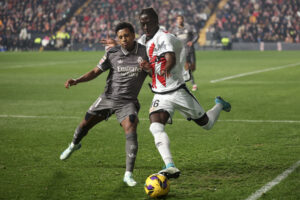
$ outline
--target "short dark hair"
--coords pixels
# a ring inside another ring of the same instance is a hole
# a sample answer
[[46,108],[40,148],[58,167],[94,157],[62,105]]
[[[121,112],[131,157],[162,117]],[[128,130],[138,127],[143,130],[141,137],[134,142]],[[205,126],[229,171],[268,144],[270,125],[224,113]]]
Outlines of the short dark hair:
[[158,21],[158,16],[155,10],[151,7],[147,8],[142,9],[142,11],[141,11],[139,16],[140,16],[144,14],[148,15],[152,17],[156,20],[157,23]]
[[127,22],[121,22],[119,23],[118,23],[115,29],[115,33],[116,35],[118,31],[122,29],[128,28],[130,32],[134,34],[135,32],[134,27],[132,26],[133,25]]
[[183,19],[184,19],[184,16],[180,14],[178,16],[177,14],[177,19],[179,17]]

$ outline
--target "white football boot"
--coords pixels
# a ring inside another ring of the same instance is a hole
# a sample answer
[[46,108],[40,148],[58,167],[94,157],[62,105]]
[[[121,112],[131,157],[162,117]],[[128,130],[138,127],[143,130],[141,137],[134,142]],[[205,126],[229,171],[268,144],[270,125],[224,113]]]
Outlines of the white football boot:
[[70,157],[73,152],[81,148],[81,144],[80,143],[76,145],[72,142],[67,149],[66,149],[62,152],[60,156],[60,160],[65,160]]
[[178,168],[177,169],[173,163],[171,163],[167,165],[166,168],[158,172],[160,174],[162,174],[168,178],[168,179],[173,178],[178,178],[180,175],[180,170]]
[[132,187],[136,185],[138,183],[133,179],[132,172],[126,171],[124,175],[123,182],[124,180],[124,184],[125,182],[128,186]]

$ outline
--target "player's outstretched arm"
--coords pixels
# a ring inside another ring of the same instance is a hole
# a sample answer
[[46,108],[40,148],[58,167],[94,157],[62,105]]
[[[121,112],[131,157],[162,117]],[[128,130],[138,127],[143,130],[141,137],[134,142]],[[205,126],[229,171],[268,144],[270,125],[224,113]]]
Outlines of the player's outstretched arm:
[[67,88],[67,89],[71,86],[75,85],[81,82],[86,82],[92,80],[98,76],[103,72],[100,68],[96,67],[94,69],[87,73],[77,79],[68,79],[65,83],[65,88]]
[[108,51],[109,49],[118,45],[117,41],[111,38],[105,38],[107,39],[102,39],[100,42],[101,44],[105,46],[105,50]]

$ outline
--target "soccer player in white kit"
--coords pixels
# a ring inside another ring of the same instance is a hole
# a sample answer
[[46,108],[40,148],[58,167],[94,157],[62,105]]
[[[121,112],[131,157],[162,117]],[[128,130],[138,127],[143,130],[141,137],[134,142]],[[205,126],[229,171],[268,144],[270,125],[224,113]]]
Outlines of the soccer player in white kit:
[[140,23],[144,33],[138,42],[146,46],[149,59],[150,65],[145,64],[140,66],[147,71],[152,71],[152,90],[155,94],[153,98],[152,105],[149,112],[150,124],[150,130],[154,137],[155,144],[165,164],[166,168],[158,172],[165,175],[169,178],[177,178],[180,174],[180,170],[176,168],[172,157],[169,145],[170,141],[168,136],[164,129],[166,123],[170,123],[175,110],[178,110],[187,120],[192,120],[203,128],[208,130],[211,129],[217,120],[219,115],[222,110],[229,112],[231,109],[231,105],[220,97],[215,98],[215,105],[213,108],[206,112],[187,88],[183,76],[183,69],[185,62],[185,56],[182,56],[183,51],[182,42],[173,35],[159,28],[158,16],[153,8],[147,8],[142,10],[139,16]]

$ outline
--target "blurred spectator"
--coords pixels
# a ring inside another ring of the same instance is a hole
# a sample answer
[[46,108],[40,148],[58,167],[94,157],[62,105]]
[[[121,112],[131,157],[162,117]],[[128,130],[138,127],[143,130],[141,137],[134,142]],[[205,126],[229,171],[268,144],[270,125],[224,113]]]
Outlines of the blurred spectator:
[[[33,46],[35,38],[40,38],[49,37],[49,47],[54,48],[54,46],[65,47],[70,44],[81,43],[91,46],[106,37],[114,37],[114,28],[117,23],[121,21],[127,21],[133,24],[136,29],[137,37],[141,32],[138,17],[141,8],[153,6],[158,12],[161,26],[168,30],[172,29],[175,25],[175,17],[178,15],[183,15],[188,23],[194,25],[198,31],[203,28],[207,20],[215,10],[219,0],[125,0],[99,0],[95,1],[79,0],[29,0],[25,1],[7,0],[2,0],[0,3],[0,46],[9,50],[13,50],[20,49],[24,50],[29,49]],[[223,10],[218,10],[216,23],[208,29],[213,38],[220,43],[224,32],[231,33],[231,42],[276,42],[280,41],[289,43],[294,42],[300,42],[300,0],[233,0],[227,2]],[[64,26],[64,39],[55,36],[55,34]]]
[[124,0],[99,0],[97,1],[92,1],[87,5],[82,8],[81,12],[74,15],[66,25],[67,31],[71,33],[71,43],[83,43],[90,44],[97,43],[102,39],[108,37],[114,37],[114,32],[113,32],[115,25],[122,21],[127,21],[133,24],[138,35],[142,33],[139,23],[138,16],[141,8],[148,7],[152,7],[156,9],[159,15],[160,25],[166,28],[167,31],[175,25],[175,19],[178,14],[184,15],[186,19],[187,23],[195,25],[198,30],[202,28],[215,6],[219,0],[159,0],[161,1],[153,0],[130,0],[132,1]]
[[300,24],[299,26],[300,17],[297,13],[300,9],[300,0],[234,0],[232,1],[228,1],[224,9],[219,11],[217,15],[217,20],[214,26],[216,31],[223,32],[228,31],[232,33],[232,41],[237,42],[258,42],[262,41],[267,42],[279,42],[277,41],[295,42],[300,43]]
[[31,35],[27,30],[27,25],[25,24],[23,24],[23,28],[21,30],[19,34],[19,46],[21,49],[22,50],[27,50],[30,46]]
[[[16,50],[17,48],[26,49],[34,45],[34,38],[42,38],[58,31],[61,27],[65,27],[64,31],[66,39],[62,39],[61,36],[56,37],[55,47],[64,47],[70,43],[85,43],[91,45],[98,43],[103,38],[110,37],[114,37],[114,27],[120,21],[126,21],[130,22],[136,27],[137,35],[142,32],[139,29],[138,16],[141,8],[152,6],[158,11],[161,25],[168,30],[175,24],[174,18],[179,14],[184,15],[188,24],[194,24],[197,30],[201,29],[219,0],[131,0],[100,0],[96,1],[76,0],[30,0],[24,1],[8,0],[4,0],[0,2],[0,32],[1,36],[0,45],[6,46],[10,50]],[[55,40],[51,37],[49,44]]]
[[18,48],[25,49],[34,43],[31,39],[32,38],[40,37],[40,35],[44,35],[55,32],[64,24],[65,24],[74,12],[85,0],[28,0],[24,1],[8,0],[2,0],[0,3],[0,34],[2,39],[0,41],[0,45],[4,45],[10,50],[17,50]]

